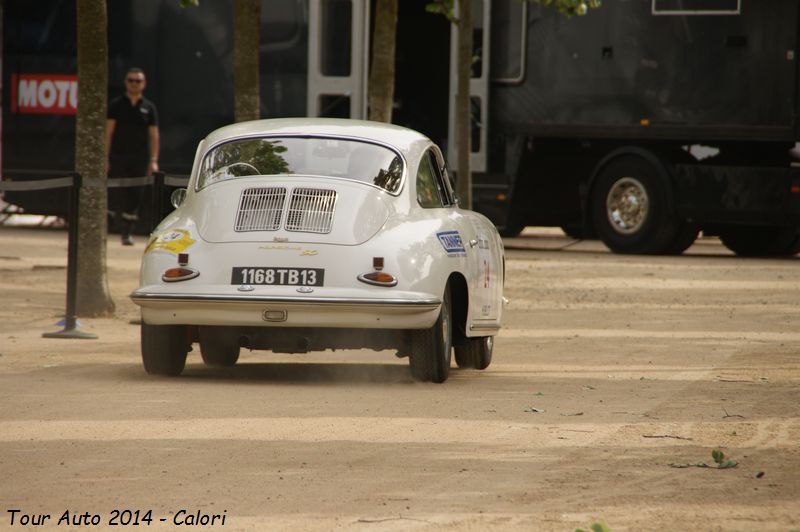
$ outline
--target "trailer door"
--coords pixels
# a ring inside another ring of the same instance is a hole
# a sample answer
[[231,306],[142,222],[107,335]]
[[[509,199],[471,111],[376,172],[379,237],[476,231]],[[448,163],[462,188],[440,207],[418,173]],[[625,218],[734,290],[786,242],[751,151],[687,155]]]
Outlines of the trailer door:
[[[487,163],[487,136],[489,93],[490,23],[491,0],[472,0],[473,34],[473,55],[476,59],[473,65],[470,83],[471,145],[470,166],[472,172],[485,172]],[[448,166],[457,171],[457,151],[455,133],[455,98],[457,86],[457,71],[458,32],[455,22],[451,26],[450,77],[450,91],[448,121]]]
[[307,115],[311,117],[328,117],[366,119],[367,101],[367,70],[369,51],[369,2],[364,0],[309,0],[309,30]]

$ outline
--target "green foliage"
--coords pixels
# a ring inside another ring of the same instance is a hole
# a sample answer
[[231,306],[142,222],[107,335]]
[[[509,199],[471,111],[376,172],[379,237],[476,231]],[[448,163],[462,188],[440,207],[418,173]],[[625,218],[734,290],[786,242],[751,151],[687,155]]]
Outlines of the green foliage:
[[199,0],[180,0],[179,2],[181,7],[184,8],[194,6],[199,6]]
[[[714,449],[711,454],[713,459],[716,464],[718,469],[726,469],[738,467],[738,462],[726,458],[724,453],[718,449]],[[709,468],[710,466],[705,463],[672,463],[668,466],[675,468],[686,468],[690,467]]]
[[723,452],[718,449],[712,450],[712,457],[714,461],[719,469],[724,469],[736,467],[738,463],[732,460],[726,460]]
[[[611,532],[611,528],[603,522],[595,522],[590,526],[591,532]],[[574,532],[587,532],[586,530],[578,528]]]
[[590,8],[598,8],[601,4],[601,0],[527,0],[539,3],[547,7],[551,7],[556,9],[563,14],[569,17],[575,16],[579,16],[587,14]]
[[451,23],[455,20],[454,9],[455,0],[434,0],[434,1],[426,5],[425,8],[427,12],[444,15]]

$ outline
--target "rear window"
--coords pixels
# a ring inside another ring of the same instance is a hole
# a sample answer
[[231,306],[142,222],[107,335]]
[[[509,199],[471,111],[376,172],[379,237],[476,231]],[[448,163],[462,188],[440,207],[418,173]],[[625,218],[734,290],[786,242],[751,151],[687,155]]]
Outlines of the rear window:
[[393,193],[400,190],[404,171],[403,161],[396,152],[384,146],[354,140],[318,137],[261,137],[239,139],[215,146],[204,157],[199,175],[197,189],[201,189],[220,181],[259,175],[277,175],[345,178],[368,183]]

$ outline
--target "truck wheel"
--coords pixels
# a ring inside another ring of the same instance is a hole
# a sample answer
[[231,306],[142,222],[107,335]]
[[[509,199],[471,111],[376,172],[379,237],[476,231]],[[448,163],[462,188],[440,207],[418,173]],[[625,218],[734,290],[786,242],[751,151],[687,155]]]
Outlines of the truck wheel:
[[755,257],[760,256],[791,256],[800,252],[800,231],[794,227],[769,227],[748,226],[728,229],[720,232],[719,238],[726,247],[738,255]]
[[452,342],[452,321],[450,288],[448,283],[445,289],[439,315],[433,326],[428,329],[414,330],[410,331],[411,349],[409,360],[411,373],[414,379],[420,381],[442,383],[447,379],[451,362]]
[[518,225],[506,225],[498,228],[498,233],[503,237],[515,237],[519,235],[523,230],[526,226]]
[[693,224],[686,222],[684,222],[678,230],[673,242],[669,245],[665,251],[665,254],[676,255],[680,255],[694,243],[699,233],[698,227]]
[[602,241],[615,253],[659,254],[667,252],[677,233],[677,223],[670,211],[668,202],[669,184],[656,167],[645,159],[635,156],[625,156],[612,161],[599,175],[593,189],[591,199],[591,212],[594,225]]
[[201,354],[204,363],[209,366],[227,367],[234,366],[238,360],[240,352],[240,347],[235,336],[227,333],[224,329],[212,327],[199,327],[199,338]]
[[179,325],[149,325],[142,322],[141,329],[141,351],[144,368],[148,374],[155,375],[176,376],[180,374],[184,368],[189,346],[186,327]]
[[582,239],[586,238],[584,234],[583,226],[575,224],[576,225],[564,225],[560,226],[561,230],[565,233],[565,235],[571,238],[578,239]]
[[459,368],[472,368],[482,370],[487,368],[491,363],[493,347],[493,336],[487,336],[485,337],[475,337],[465,338],[461,345],[456,345],[454,349],[456,362]]

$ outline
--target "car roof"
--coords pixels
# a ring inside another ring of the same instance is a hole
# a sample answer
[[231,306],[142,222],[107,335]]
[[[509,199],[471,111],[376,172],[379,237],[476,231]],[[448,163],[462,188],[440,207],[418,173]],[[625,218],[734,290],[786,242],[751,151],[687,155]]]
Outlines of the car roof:
[[394,147],[402,151],[408,151],[418,144],[431,142],[427,137],[416,131],[396,125],[379,122],[348,119],[314,118],[282,118],[280,119],[267,119],[235,123],[218,129],[210,133],[205,140],[208,146],[233,138],[244,136],[265,135],[300,135],[343,136],[360,138],[377,141]]

